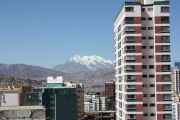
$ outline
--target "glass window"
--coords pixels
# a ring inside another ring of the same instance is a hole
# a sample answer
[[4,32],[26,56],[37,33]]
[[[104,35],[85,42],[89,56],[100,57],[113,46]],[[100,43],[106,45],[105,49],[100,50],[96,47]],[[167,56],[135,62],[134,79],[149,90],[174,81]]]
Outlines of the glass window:
[[163,75],[162,78],[162,80],[166,82],[167,81],[171,81],[171,75]]
[[163,85],[162,88],[163,86],[163,91],[171,91],[171,85]]
[[148,11],[153,11],[153,8],[147,8]]
[[172,99],[172,95],[170,94],[163,94],[163,100],[166,101],[167,100],[168,101]]
[[125,7],[125,11],[128,12],[134,12],[134,7]]
[[168,45],[162,45],[162,52],[170,52],[170,46]]
[[161,38],[161,42],[164,43],[169,43],[170,41],[170,36],[162,36]]
[[162,71],[165,72],[170,72],[170,65],[163,65],[162,67]]
[[126,17],[125,19],[125,23],[128,24],[134,24],[134,17]]
[[162,62],[170,62],[170,55],[162,55]]
[[169,33],[170,31],[170,27],[168,26],[162,26],[161,29],[161,33]]
[[169,11],[169,7],[167,6],[162,6],[161,8],[161,12],[164,13],[168,13]]
[[135,60],[135,56],[126,56],[126,60],[134,61]]
[[163,107],[164,111],[171,111],[172,109],[172,105],[170,104],[164,104]]
[[165,17],[161,17],[161,23],[169,23],[169,21],[170,23],[169,16],[163,16]]
[[132,36],[128,36],[125,38],[127,44],[128,43],[134,43],[135,42],[135,38]]

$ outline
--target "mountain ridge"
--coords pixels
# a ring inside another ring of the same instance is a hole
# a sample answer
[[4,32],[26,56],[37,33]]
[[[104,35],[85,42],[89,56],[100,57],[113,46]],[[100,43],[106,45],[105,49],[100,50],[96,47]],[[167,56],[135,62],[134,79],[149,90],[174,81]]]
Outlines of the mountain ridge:
[[96,71],[104,69],[112,69],[114,66],[113,62],[109,60],[107,60],[102,57],[94,55],[90,56],[85,56],[75,55],[72,57],[67,61],[63,64],[58,65],[53,68],[55,70],[56,70],[68,73],[74,73],[84,71]]

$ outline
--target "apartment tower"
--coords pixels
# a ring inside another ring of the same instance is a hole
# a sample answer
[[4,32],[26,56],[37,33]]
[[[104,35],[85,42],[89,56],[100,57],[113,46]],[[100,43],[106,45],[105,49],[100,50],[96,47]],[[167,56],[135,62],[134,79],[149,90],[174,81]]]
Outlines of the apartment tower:
[[172,104],[171,106],[172,98],[171,81],[170,58],[170,21],[169,0],[126,0],[120,11],[115,19],[114,25],[115,55],[115,69],[116,91],[116,116],[117,120],[172,120]]
[[180,66],[176,64],[178,64],[179,63],[175,63],[175,66],[172,70],[172,89],[175,95],[180,96]]

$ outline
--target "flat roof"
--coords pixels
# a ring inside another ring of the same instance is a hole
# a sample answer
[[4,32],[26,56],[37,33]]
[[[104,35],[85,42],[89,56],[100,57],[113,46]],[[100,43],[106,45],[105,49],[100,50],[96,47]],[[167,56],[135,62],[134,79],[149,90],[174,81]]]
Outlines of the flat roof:
[[0,111],[5,110],[32,110],[39,109],[44,110],[46,109],[42,106],[15,106],[13,107],[0,107]]

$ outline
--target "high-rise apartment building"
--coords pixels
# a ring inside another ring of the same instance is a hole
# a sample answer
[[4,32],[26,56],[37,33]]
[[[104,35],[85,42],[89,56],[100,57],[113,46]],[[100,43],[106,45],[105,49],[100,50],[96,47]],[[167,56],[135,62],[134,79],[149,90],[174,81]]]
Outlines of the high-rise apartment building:
[[171,78],[170,55],[170,21],[169,0],[127,0],[124,4],[121,10],[115,19],[114,25],[115,55],[115,69],[116,91],[116,116],[117,120],[172,120],[172,107],[171,103],[172,101]]
[[177,65],[177,63],[175,63],[175,66],[172,70],[172,87],[174,94],[175,94],[179,96],[180,94],[180,66]]
[[179,102],[176,102],[172,103],[172,120],[180,120],[180,103]]

